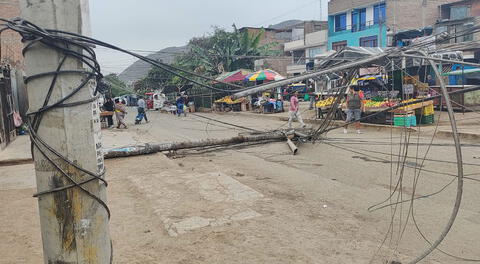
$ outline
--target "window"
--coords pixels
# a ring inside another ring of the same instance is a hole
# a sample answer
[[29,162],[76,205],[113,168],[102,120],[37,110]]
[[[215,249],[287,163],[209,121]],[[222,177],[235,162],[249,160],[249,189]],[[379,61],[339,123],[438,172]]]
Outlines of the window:
[[366,28],[366,9],[360,9],[358,10],[359,16],[359,30],[365,30]]
[[352,32],[354,32],[358,31],[358,27],[359,15],[357,10],[353,10],[351,14]]
[[386,7],[385,3],[383,3],[374,6],[374,24],[378,24],[381,22],[385,22],[386,18]]
[[378,37],[376,36],[369,36],[371,37],[366,37],[360,38],[360,47],[378,47]]
[[462,5],[464,6],[452,6],[450,10],[450,19],[454,20],[459,19],[461,19],[469,17],[470,11],[470,6]]
[[[473,33],[471,34],[467,34],[463,36],[463,40],[464,42],[468,41],[472,41],[474,40],[473,37]],[[472,24],[468,24],[463,27],[462,31],[465,31],[473,29],[474,26],[473,22]]]
[[336,42],[332,43],[332,50],[338,51],[346,47],[347,45],[347,41],[339,41],[341,42]]
[[308,58],[310,59],[314,59],[316,55],[323,53],[323,48],[319,47],[315,48],[312,48],[308,49]]
[[335,15],[334,19],[335,21],[335,32],[337,32],[341,31],[346,30],[346,13],[342,13],[344,14]]

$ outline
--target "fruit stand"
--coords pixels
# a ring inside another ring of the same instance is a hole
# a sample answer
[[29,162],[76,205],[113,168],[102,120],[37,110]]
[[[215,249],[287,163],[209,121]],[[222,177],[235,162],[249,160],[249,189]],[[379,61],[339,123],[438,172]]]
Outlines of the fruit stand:
[[222,98],[215,101],[213,105],[213,111],[221,112],[230,111],[248,111],[249,109],[249,101],[245,98],[244,97],[234,100],[229,96],[227,96]]
[[[388,125],[393,124],[396,126],[415,126],[418,124],[430,124],[434,123],[434,117],[433,100],[423,102],[409,105],[390,111],[383,113],[367,119],[363,122],[369,123],[384,124]],[[397,99],[390,100],[379,97],[375,97],[364,101],[365,111],[364,115],[367,116],[370,114],[384,111],[401,103],[408,103],[417,99],[412,99],[401,101]],[[317,118],[323,118],[325,113],[329,112],[335,101],[335,97],[329,97],[329,98],[316,102]],[[346,111],[346,104],[343,100],[339,106],[334,118],[339,119],[343,119],[345,115],[342,113]]]
[[[324,116],[324,114],[328,113],[332,107],[335,101],[335,97],[329,97],[325,99],[317,102],[315,106],[316,106],[316,118],[319,119],[323,118]],[[343,113],[340,107],[336,111],[335,115],[335,119],[343,119]]]

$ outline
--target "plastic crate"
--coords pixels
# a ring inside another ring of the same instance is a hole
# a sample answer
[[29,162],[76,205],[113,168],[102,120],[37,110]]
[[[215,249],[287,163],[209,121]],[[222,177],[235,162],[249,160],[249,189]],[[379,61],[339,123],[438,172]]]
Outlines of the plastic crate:
[[395,115],[394,118],[393,122],[395,127],[408,127],[417,126],[417,123],[416,116],[411,114],[406,114],[408,115]]
[[423,107],[422,111],[424,116],[429,116],[434,114],[434,107],[432,103],[431,105],[429,105],[425,107]]
[[422,124],[432,124],[436,121],[435,120],[433,113],[432,115],[428,115],[424,116],[421,117],[420,122]]

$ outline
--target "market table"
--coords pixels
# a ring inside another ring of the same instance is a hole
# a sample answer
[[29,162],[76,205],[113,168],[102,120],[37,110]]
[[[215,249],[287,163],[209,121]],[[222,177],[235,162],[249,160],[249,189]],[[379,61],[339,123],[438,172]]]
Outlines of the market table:
[[[433,100],[423,102],[410,105],[389,111],[385,111],[390,108],[388,106],[376,107],[365,107],[365,115],[373,114],[375,113],[384,112],[386,113],[373,116],[363,121],[371,123],[380,124],[392,124],[394,115],[397,114],[410,114],[414,115],[416,110],[423,110],[423,114],[420,116],[429,115],[433,114],[433,112],[430,114],[429,111],[425,111],[426,107],[433,106]],[[324,118],[325,113],[331,110],[332,105],[328,105],[316,106],[316,118],[319,119]],[[339,119],[343,119],[346,108],[345,103],[339,106],[334,118]],[[429,112],[426,114],[424,113]]]
[[106,118],[108,116],[113,116],[114,114],[114,112],[112,111],[102,111],[100,114],[101,128],[107,128],[108,126]]

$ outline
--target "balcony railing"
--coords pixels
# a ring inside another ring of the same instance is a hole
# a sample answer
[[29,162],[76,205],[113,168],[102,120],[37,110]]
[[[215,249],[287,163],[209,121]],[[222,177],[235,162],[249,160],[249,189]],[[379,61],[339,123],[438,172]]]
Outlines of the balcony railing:
[[373,21],[368,21],[364,23],[355,24],[349,25],[343,28],[335,28],[335,30],[334,32],[330,32],[330,35],[343,34],[343,33],[352,32],[357,32],[366,30],[377,26],[385,23],[385,20],[382,20],[376,23],[372,20]]

